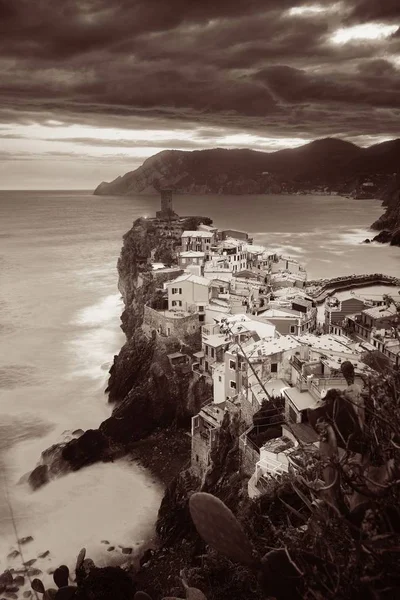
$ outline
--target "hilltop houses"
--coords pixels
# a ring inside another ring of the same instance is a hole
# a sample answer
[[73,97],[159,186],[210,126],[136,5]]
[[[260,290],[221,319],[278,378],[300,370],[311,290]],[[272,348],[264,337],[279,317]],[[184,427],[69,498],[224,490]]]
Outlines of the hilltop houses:
[[[348,385],[340,366],[348,360],[354,367],[356,389],[361,390],[370,370],[362,359],[366,348],[377,349],[395,362],[399,358],[398,311],[396,305],[378,306],[353,294],[343,294],[340,301],[332,297],[325,304],[324,334],[317,334],[317,308],[314,300],[306,294],[307,272],[297,260],[261,246],[255,246],[245,232],[229,230],[220,231],[215,227],[200,223],[196,229],[185,228],[183,220],[174,213],[170,194],[163,193],[162,208],[154,222],[163,234],[174,239],[175,264],[168,267],[154,263],[152,274],[157,290],[157,303],[145,306],[143,328],[166,338],[173,338],[190,347],[194,338],[192,353],[173,352],[167,357],[174,369],[183,368],[196,379],[203,378],[210,386],[210,396],[192,420],[191,437],[191,468],[196,477],[203,478],[210,466],[212,452],[219,440],[219,434],[226,415],[235,415],[240,425],[239,448],[242,474],[248,477],[248,493],[252,498],[261,494],[269,477],[298,469],[305,451],[311,460],[317,450],[319,438],[308,422],[308,410],[322,406],[330,389],[346,390]],[[342,334],[352,332],[357,342]]]

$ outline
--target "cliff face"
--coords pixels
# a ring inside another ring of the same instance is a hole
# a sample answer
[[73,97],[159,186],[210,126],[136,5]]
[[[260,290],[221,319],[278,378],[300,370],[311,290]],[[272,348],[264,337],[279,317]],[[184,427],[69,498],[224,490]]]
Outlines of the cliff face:
[[156,293],[156,286],[148,264],[151,251],[160,245],[160,240],[149,222],[139,218],[124,238],[124,243],[118,263],[119,287],[124,300],[125,308],[121,318],[123,330],[127,339],[111,368],[107,390],[110,402],[116,405],[110,417],[100,424],[99,429],[83,432],[69,441],[56,444],[42,454],[40,463],[30,476],[31,486],[36,488],[60,474],[75,470],[99,460],[110,460],[117,455],[125,454],[134,443],[150,434],[158,427],[189,425],[190,418],[211,395],[211,388],[202,380],[194,379],[192,372],[178,367],[172,368],[166,354],[177,351],[195,351],[200,349],[200,336],[193,336],[189,339],[162,338],[154,334],[145,334],[142,328],[144,306]]
[[383,199],[383,205],[386,206],[386,210],[380,218],[372,224],[371,228],[381,232],[374,239],[374,241],[385,242],[383,243],[389,242],[391,245],[400,246],[400,175],[397,175],[392,181]]
[[161,188],[172,188],[176,193],[199,194],[253,194],[276,193],[304,193],[312,191],[326,191],[362,197],[376,198],[383,196],[393,172],[397,171],[400,148],[400,139],[363,149],[343,140],[329,138],[315,141],[299,148],[266,153],[249,150],[221,149],[194,151],[165,150],[149,158],[136,170],[119,177],[110,183],[102,182],[93,193],[100,195],[133,195],[158,193]]

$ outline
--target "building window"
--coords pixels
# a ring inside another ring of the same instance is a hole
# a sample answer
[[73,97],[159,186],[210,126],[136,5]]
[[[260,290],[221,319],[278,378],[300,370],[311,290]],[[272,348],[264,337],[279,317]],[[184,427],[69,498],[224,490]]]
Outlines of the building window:
[[232,380],[230,380],[230,387],[231,389],[235,389],[236,391],[236,382]]
[[236,368],[236,362],[233,360],[229,360],[229,367],[231,370],[235,370]]
[[293,325],[291,325],[290,328],[290,333],[296,333],[296,327]]
[[204,312],[204,306],[199,306],[198,308],[199,312]]
[[199,457],[196,453],[196,461],[198,464],[199,460]]
[[219,376],[218,378],[219,382],[222,382],[222,376]]
[[205,320],[205,315],[199,315],[199,322],[204,322]]
[[215,354],[215,352],[214,348],[211,348],[211,358],[214,358]]
[[278,364],[276,363],[271,363],[271,373],[277,373],[278,369]]

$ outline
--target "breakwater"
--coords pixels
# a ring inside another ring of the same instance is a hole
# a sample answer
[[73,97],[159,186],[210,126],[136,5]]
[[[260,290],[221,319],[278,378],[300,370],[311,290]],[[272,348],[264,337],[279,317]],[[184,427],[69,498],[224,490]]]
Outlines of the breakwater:
[[311,280],[307,282],[307,286],[306,288],[308,295],[312,297],[316,303],[323,303],[327,297],[337,292],[359,287],[370,285],[379,285],[400,286],[400,278],[382,274],[374,274],[352,275],[326,279]]

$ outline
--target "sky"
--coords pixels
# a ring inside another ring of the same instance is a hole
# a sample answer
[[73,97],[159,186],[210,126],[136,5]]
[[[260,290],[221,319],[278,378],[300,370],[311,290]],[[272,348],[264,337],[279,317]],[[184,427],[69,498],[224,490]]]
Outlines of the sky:
[[322,0],[313,2],[289,0],[0,0],[0,189],[91,189],[141,165],[147,157],[166,149],[194,150],[214,147],[245,148],[267,151],[299,146],[322,136],[340,137],[364,147],[400,136],[400,0]]

